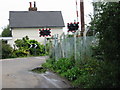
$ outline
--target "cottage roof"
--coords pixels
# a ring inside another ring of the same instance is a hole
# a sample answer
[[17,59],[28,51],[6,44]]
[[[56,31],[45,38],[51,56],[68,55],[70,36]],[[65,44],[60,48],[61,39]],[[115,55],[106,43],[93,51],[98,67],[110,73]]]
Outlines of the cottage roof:
[[63,18],[61,12],[62,11],[10,11],[9,19],[10,27],[13,28],[35,28],[39,27],[37,28],[42,27],[64,27],[64,23]]

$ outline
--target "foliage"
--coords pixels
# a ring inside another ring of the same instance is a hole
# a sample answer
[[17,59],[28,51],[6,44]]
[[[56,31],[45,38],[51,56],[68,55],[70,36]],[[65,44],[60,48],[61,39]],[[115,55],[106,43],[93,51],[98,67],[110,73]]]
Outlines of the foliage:
[[28,53],[30,52],[23,50],[25,49],[21,49],[19,50],[15,50],[14,53],[16,57],[25,57],[30,54]]
[[94,46],[91,46],[91,47],[93,51],[92,57],[96,58],[98,60],[104,60],[103,55],[105,53],[101,52],[101,50],[99,46],[92,45]]
[[95,8],[97,12],[95,16],[92,20],[90,30],[94,31],[89,34],[93,33],[98,33],[98,36],[99,42],[97,46],[92,46],[93,51],[93,58],[90,58],[85,60],[86,56],[83,61],[82,59],[79,64],[79,65],[76,66],[73,59],[65,59],[67,58],[60,59],[56,61],[52,60],[51,61],[47,61],[43,66],[52,70],[58,73],[62,76],[67,78],[68,80],[72,82],[73,86],[83,88],[120,88],[120,81],[119,83],[120,77],[120,67],[119,69],[120,63],[120,51],[119,53],[120,47],[120,40],[119,36],[120,30],[119,31],[120,25],[120,15],[119,17],[120,11],[120,7],[119,3],[115,2],[108,2],[104,3],[97,3],[97,5],[95,4],[97,8]]
[[[119,31],[120,25],[120,21],[119,23],[120,19],[119,15],[120,11],[120,6],[118,2],[106,2],[108,3],[99,4],[98,8],[96,8],[97,12],[98,12],[95,16],[95,17],[91,23],[91,27],[89,28],[92,28],[93,27],[96,32],[99,32],[99,44],[100,52],[104,54],[103,55],[104,60],[106,60],[112,62],[120,62],[120,54],[119,49],[120,51],[120,39],[117,37],[119,37],[120,29]],[[114,44],[111,44],[112,43]]]
[[51,59],[47,60],[47,62],[42,65],[42,66],[51,70],[55,72],[60,74],[62,76],[68,79],[72,84],[75,88],[115,88],[120,86],[120,83],[118,77],[119,79],[118,73],[120,70],[118,65],[112,64],[107,62],[101,61],[96,60],[92,58],[88,60],[85,61],[84,64],[81,63],[78,68],[75,64],[74,62],[69,59],[63,58],[62,58],[57,61],[55,61]]
[[29,50],[31,55],[42,55],[40,56],[45,55],[45,46],[41,44],[40,45],[37,41],[33,40],[29,40],[28,43],[33,45],[36,44],[37,45],[36,49],[34,48],[30,48]]
[[[71,60],[64,58],[62,58],[57,61],[55,61],[52,59],[46,60],[48,61],[44,64],[43,65],[44,67],[49,68],[50,68],[56,72],[61,73],[65,72],[69,69],[67,68],[71,69],[72,67],[73,65],[74,67],[74,63],[73,60],[71,64]],[[52,64],[52,65],[51,66],[51,64]]]
[[[16,49],[14,53],[19,57],[22,56],[22,57],[30,55],[36,56],[39,55],[45,55],[45,46],[39,43],[35,40],[29,40],[28,36],[24,37],[22,39],[18,39],[15,41],[15,45],[16,45],[18,49],[17,50]],[[32,47],[30,49],[31,44],[33,47],[36,43],[37,47],[36,48]]]
[[72,35],[68,34],[67,37],[74,37],[74,35]]
[[[87,84],[87,87],[99,87],[103,88],[110,87],[118,87],[120,86],[119,79],[120,71],[119,67],[120,61],[120,55],[119,51],[120,47],[120,39],[118,37],[120,32],[119,27],[120,29],[120,22],[119,24],[120,19],[119,15],[120,11],[120,6],[118,2],[108,2],[106,3],[95,3],[93,4],[97,6],[97,8],[95,8],[97,12],[93,20],[92,20],[90,29],[93,30],[98,33],[99,45],[95,47],[92,47],[94,51],[93,56],[98,60],[104,60],[99,66],[96,70],[95,74],[91,79],[92,81]],[[78,80],[75,82],[79,83],[82,82]],[[87,76],[86,78],[88,78]],[[77,82],[78,81],[80,82]]]
[[28,48],[28,44],[27,41],[29,40],[28,36],[24,37],[21,39],[17,39],[15,42],[15,46],[16,44],[17,48],[21,49],[22,48]]
[[12,37],[12,34],[10,30],[9,25],[3,29],[1,36],[4,37]]
[[12,56],[13,49],[12,48],[9,44],[7,44],[4,42],[2,42],[2,59],[9,58],[13,57]]
[[62,73],[61,76],[62,76],[66,77],[69,81],[73,81],[77,79],[77,78],[81,73],[80,74],[80,69],[77,67],[72,67],[72,68],[67,70],[67,71]]
[[46,55],[50,54],[50,51],[51,43],[46,43],[46,47],[45,45],[46,51]]

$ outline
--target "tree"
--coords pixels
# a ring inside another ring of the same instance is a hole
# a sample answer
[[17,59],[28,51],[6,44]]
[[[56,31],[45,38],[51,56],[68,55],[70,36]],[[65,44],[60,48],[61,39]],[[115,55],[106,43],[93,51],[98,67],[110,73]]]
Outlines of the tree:
[[12,37],[12,34],[10,30],[9,25],[3,29],[1,36],[4,37]]
[[[97,47],[95,51],[96,51],[94,55],[97,56],[102,56],[102,60],[104,60],[99,62],[102,62],[96,70],[95,75],[93,79],[91,79],[93,87],[102,88],[115,88],[120,87],[120,67],[119,69],[120,63],[120,40],[119,36],[120,30],[120,2],[103,2],[101,3],[97,3],[97,9],[95,6],[95,8],[96,12],[94,17],[91,23],[91,26],[90,28],[92,31],[93,29],[95,33],[97,33],[99,41],[98,47]],[[95,4],[96,6],[96,3],[94,3]],[[101,58],[100,59],[101,61]]]
[[117,63],[120,62],[120,51],[119,53],[120,47],[120,40],[119,36],[120,30],[119,31],[120,25],[120,15],[119,17],[120,13],[120,3],[116,2],[107,2],[103,3],[99,4],[99,5],[96,9],[98,13],[95,16],[92,22],[91,23],[91,27],[94,28],[95,32],[99,32],[99,46],[100,50],[103,55],[104,60],[112,62],[117,61]]

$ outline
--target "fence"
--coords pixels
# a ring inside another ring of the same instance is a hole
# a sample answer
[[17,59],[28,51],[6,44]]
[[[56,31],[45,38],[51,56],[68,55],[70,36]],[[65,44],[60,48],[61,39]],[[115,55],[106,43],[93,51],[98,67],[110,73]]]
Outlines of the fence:
[[79,61],[79,60],[83,60],[91,57],[92,53],[92,51],[91,47],[94,43],[95,45],[95,40],[96,40],[94,36],[80,37],[76,33],[72,35],[68,35],[62,34],[58,40],[58,35],[54,35],[53,39],[51,43],[50,51],[51,57],[55,59],[56,60],[58,60],[60,58],[74,58],[74,60]]

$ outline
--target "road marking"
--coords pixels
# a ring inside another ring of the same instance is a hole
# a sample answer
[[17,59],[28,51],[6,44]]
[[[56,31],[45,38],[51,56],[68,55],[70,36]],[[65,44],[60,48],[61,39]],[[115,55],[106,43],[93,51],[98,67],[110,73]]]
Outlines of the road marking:
[[58,88],[62,88],[60,86],[53,81],[42,74],[40,75],[45,78],[45,79],[56,87]]

